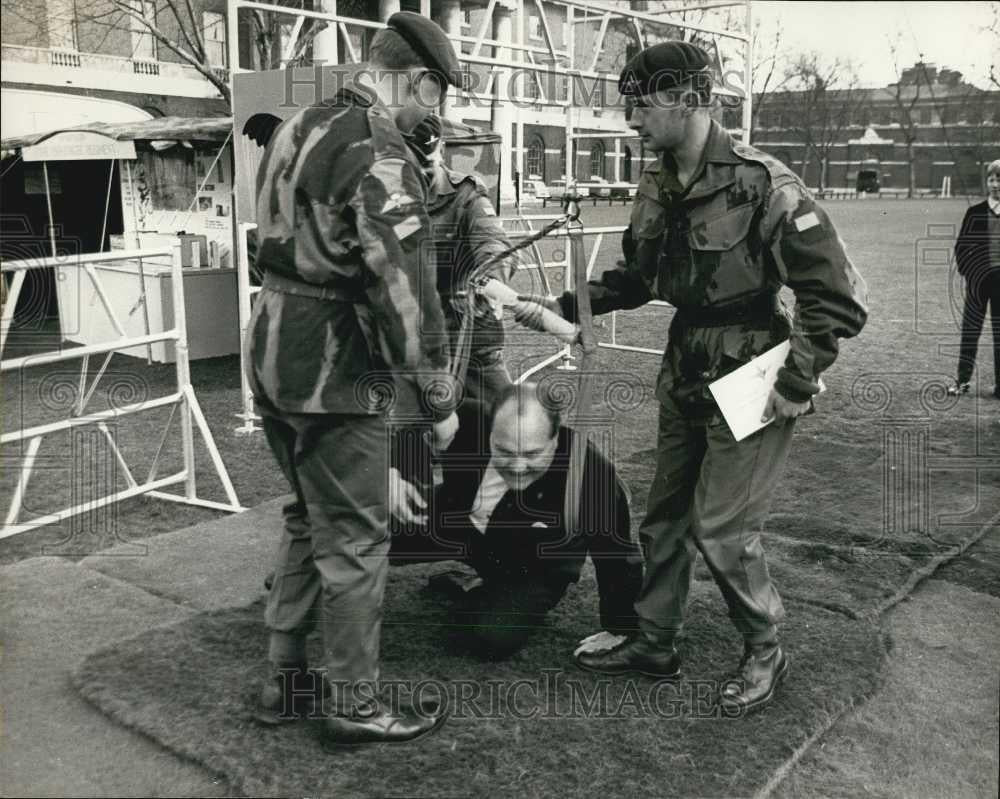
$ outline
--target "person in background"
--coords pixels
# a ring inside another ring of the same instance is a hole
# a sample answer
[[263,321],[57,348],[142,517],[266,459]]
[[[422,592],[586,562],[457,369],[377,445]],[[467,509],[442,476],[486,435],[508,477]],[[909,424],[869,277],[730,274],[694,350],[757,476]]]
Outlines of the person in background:
[[990,313],[993,336],[994,385],[992,394],[1000,400],[1000,159],[991,162],[987,168],[988,199],[967,208],[955,247],[955,258],[958,274],[965,279],[966,289],[961,328],[960,351],[956,383],[948,389],[950,395],[962,395],[969,392],[971,378],[974,370],[979,340],[988,309]]
[[[500,309],[481,296],[475,298],[471,341],[467,355],[456,351],[460,326],[469,306],[466,293],[470,288],[466,283],[470,274],[507,249],[510,243],[489,198],[485,184],[478,176],[455,171],[445,165],[442,155],[443,141],[441,119],[431,113],[406,138],[422,167],[429,186],[427,206],[436,253],[437,284],[452,345],[453,357],[467,357],[468,361],[464,384],[465,395],[489,404],[498,392],[512,383],[504,359],[505,338]],[[497,264],[490,276],[506,282],[512,277],[515,267],[513,259]]]

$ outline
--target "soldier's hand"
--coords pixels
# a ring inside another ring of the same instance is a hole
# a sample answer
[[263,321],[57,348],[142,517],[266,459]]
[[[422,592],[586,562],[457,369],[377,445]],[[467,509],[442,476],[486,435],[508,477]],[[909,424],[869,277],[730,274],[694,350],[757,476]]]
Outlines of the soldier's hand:
[[388,483],[388,509],[390,514],[403,523],[423,526],[427,525],[427,515],[419,511],[426,509],[427,505],[418,488],[411,483],[405,480],[397,469],[390,467]]
[[443,420],[433,425],[434,447],[437,452],[442,452],[448,449],[454,439],[459,427],[459,421],[456,413],[452,412],[450,416]]
[[785,398],[772,387],[760,422],[766,423],[773,421],[776,425],[781,426],[788,420],[807,414],[812,410],[812,401],[808,400],[804,402],[794,402]]
[[547,310],[562,318],[562,310],[557,297],[550,295],[538,295],[531,294],[517,296],[518,303],[512,307],[514,320],[519,324],[539,332],[546,332],[542,318],[542,310]]
[[580,641],[577,647],[574,651],[573,656],[575,657],[583,653],[590,653],[607,650],[613,648],[621,643],[625,641],[625,636],[619,635],[606,631],[602,631],[585,638]]

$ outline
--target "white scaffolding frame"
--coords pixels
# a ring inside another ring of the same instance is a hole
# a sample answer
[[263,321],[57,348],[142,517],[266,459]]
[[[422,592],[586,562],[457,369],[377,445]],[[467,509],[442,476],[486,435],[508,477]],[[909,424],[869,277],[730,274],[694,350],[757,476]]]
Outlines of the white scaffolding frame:
[[[0,373],[83,358],[78,401],[70,418],[22,429],[4,432],[0,437],[0,446],[27,441],[17,483],[0,532],[1,539],[111,505],[131,497],[144,495],[175,502],[229,512],[243,511],[191,384],[188,354],[185,307],[181,260],[181,244],[168,249],[134,250],[67,257],[63,256],[2,262],[2,271],[14,273],[7,302],[12,316],[27,270],[48,268],[65,269],[78,267],[86,272],[119,337],[113,341],[1,360]],[[23,509],[23,501],[43,437],[50,434],[95,424],[105,439],[128,486],[104,496],[25,521],[18,521]],[[172,329],[129,337],[114,314],[94,265],[116,261],[166,258],[170,261],[174,320]],[[165,396],[99,411],[87,412],[86,406],[114,353],[158,342],[172,342],[175,348],[177,391]],[[107,425],[108,421],[145,411],[168,407],[171,411],[146,479],[140,483],[135,478]],[[224,503],[198,498],[195,466],[194,425],[200,432],[228,501]],[[159,461],[174,417],[180,407],[183,469],[167,476],[157,477]],[[86,391],[86,367],[91,355],[107,355],[91,386]],[[184,483],[184,494],[169,493],[162,489]],[[5,317],[3,329],[5,334],[9,320]]]
[[[579,132],[572,120],[574,106],[573,77],[616,84],[618,75],[597,71],[600,51],[613,20],[628,20],[641,47],[648,45],[644,25],[661,26],[666,23],[682,30],[686,41],[696,34],[711,37],[718,55],[720,38],[741,42],[744,56],[742,95],[726,86],[716,87],[714,94],[742,98],[741,140],[749,144],[752,103],[751,67],[752,63],[752,0],[708,0],[700,4],[644,11],[612,6],[593,0],[488,0],[477,35],[448,34],[456,46],[456,54],[462,64],[492,67],[485,87],[479,91],[453,90],[456,97],[486,104],[497,100],[495,88],[502,73],[510,99],[523,107],[541,104],[539,99],[521,95],[507,80],[512,69],[520,73],[521,80],[532,80],[543,95],[542,74],[571,76],[567,99],[543,98],[545,106],[561,108],[565,115],[566,186],[585,188],[607,185],[588,181],[574,182],[575,142],[581,139],[621,139],[635,136],[631,130],[610,130],[602,132]],[[301,19],[315,19],[332,23],[336,32],[334,50],[340,63],[360,63],[359,55],[351,45],[350,28],[381,29],[385,23],[337,15],[335,0],[327,0],[334,12],[306,11],[253,0],[228,0],[230,86],[235,74],[253,71],[239,67],[239,10],[244,9],[262,11],[296,18],[295,36],[302,30]],[[729,30],[680,19],[675,14],[743,6],[745,31]],[[237,266],[240,283],[240,328],[244,336],[249,319],[252,293],[246,256],[246,232],[254,226],[243,223],[238,231]],[[585,69],[576,64],[574,25],[597,24],[597,38]],[[489,36],[497,3],[519,21],[512,41],[503,41]],[[544,47],[523,42],[523,23],[528,7],[540,18]],[[556,48],[547,9],[563,8],[568,32],[565,49]],[[258,418],[253,412],[252,397],[244,375],[241,387],[243,424],[236,432],[253,432]],[[558,360],[562,369],[573,369],[570,347],[566,346],[519,377],[519,381]],[[519,175],[524,175],[523,123],[518,120],[510,150]],[[602,347],[651,354],[663,351],[617,343],[617,313],[611,313],[611,341],[598,344]],[[588,259],[588,276],[593,268],[604,234],[623,232],[624,228],[585,228],[584,235],[598,234],[597,242]],[[571,238],[563,232],[567,239],[567,263],[555,265],[564,267],[564,288],[572,290]],[[513,58],[498,58],[481,54],[484,47],[511,53]],[[531,233],[511,231],[511,239],[523,238]],[[551,64],[537,63],[536,56],[551,58]],[[292,41],[284,52],[286,56],[295,50]],[[462,53],[462,44],[471,44],[470,53]],[[670,307],[668,303],[653,301],[650,305]],[[520,220],[541,220],[546,217],[532,216]],[[347,58],[341,60],[341,41]],[[449,109],[455,98],[448,98]]]

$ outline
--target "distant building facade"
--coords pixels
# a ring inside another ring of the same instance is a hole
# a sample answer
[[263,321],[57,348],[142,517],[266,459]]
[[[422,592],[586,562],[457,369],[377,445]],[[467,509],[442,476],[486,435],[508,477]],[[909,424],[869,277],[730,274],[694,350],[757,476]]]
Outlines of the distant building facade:
[[[856,90],[856,94],[845,100],[845,92],[830,91],[829,104],[835,113],[847,108],[843,124],[837,124],[837,135],[826,158],[824,187],[855,189],[861,169],[876,171],[882,189],[907,190],[912,169],[914,189],[920,193],[939,191],[948,177],[953,194],[980,195],[984,190],[984,166],[1000,156],[1000,90],[984,90],[964,81],[961,73],[921,62],[903,71],[899,83],[880,88]],[[803,92],[779,92],[754,101],[761,104],[752,133],[752,143],[786,163],[812,187],[820,186],[822,167],[816,153],[807,153],[801,128]]]

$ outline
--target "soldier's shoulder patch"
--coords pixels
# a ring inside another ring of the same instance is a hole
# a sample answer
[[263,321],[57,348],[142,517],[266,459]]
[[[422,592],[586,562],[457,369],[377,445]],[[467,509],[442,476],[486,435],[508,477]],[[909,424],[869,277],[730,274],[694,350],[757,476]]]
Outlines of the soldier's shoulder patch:
[[798,232],[803,232],[819,225],[820,221],[815,211],[810,211],[799,216],[793,218],[793,222]]
[[412,215],[393,226],[393,230],[396,237],[399,241],[402,241],[411,235],[417,232],[421,229],[421,224],[420,220],[416,215]]

